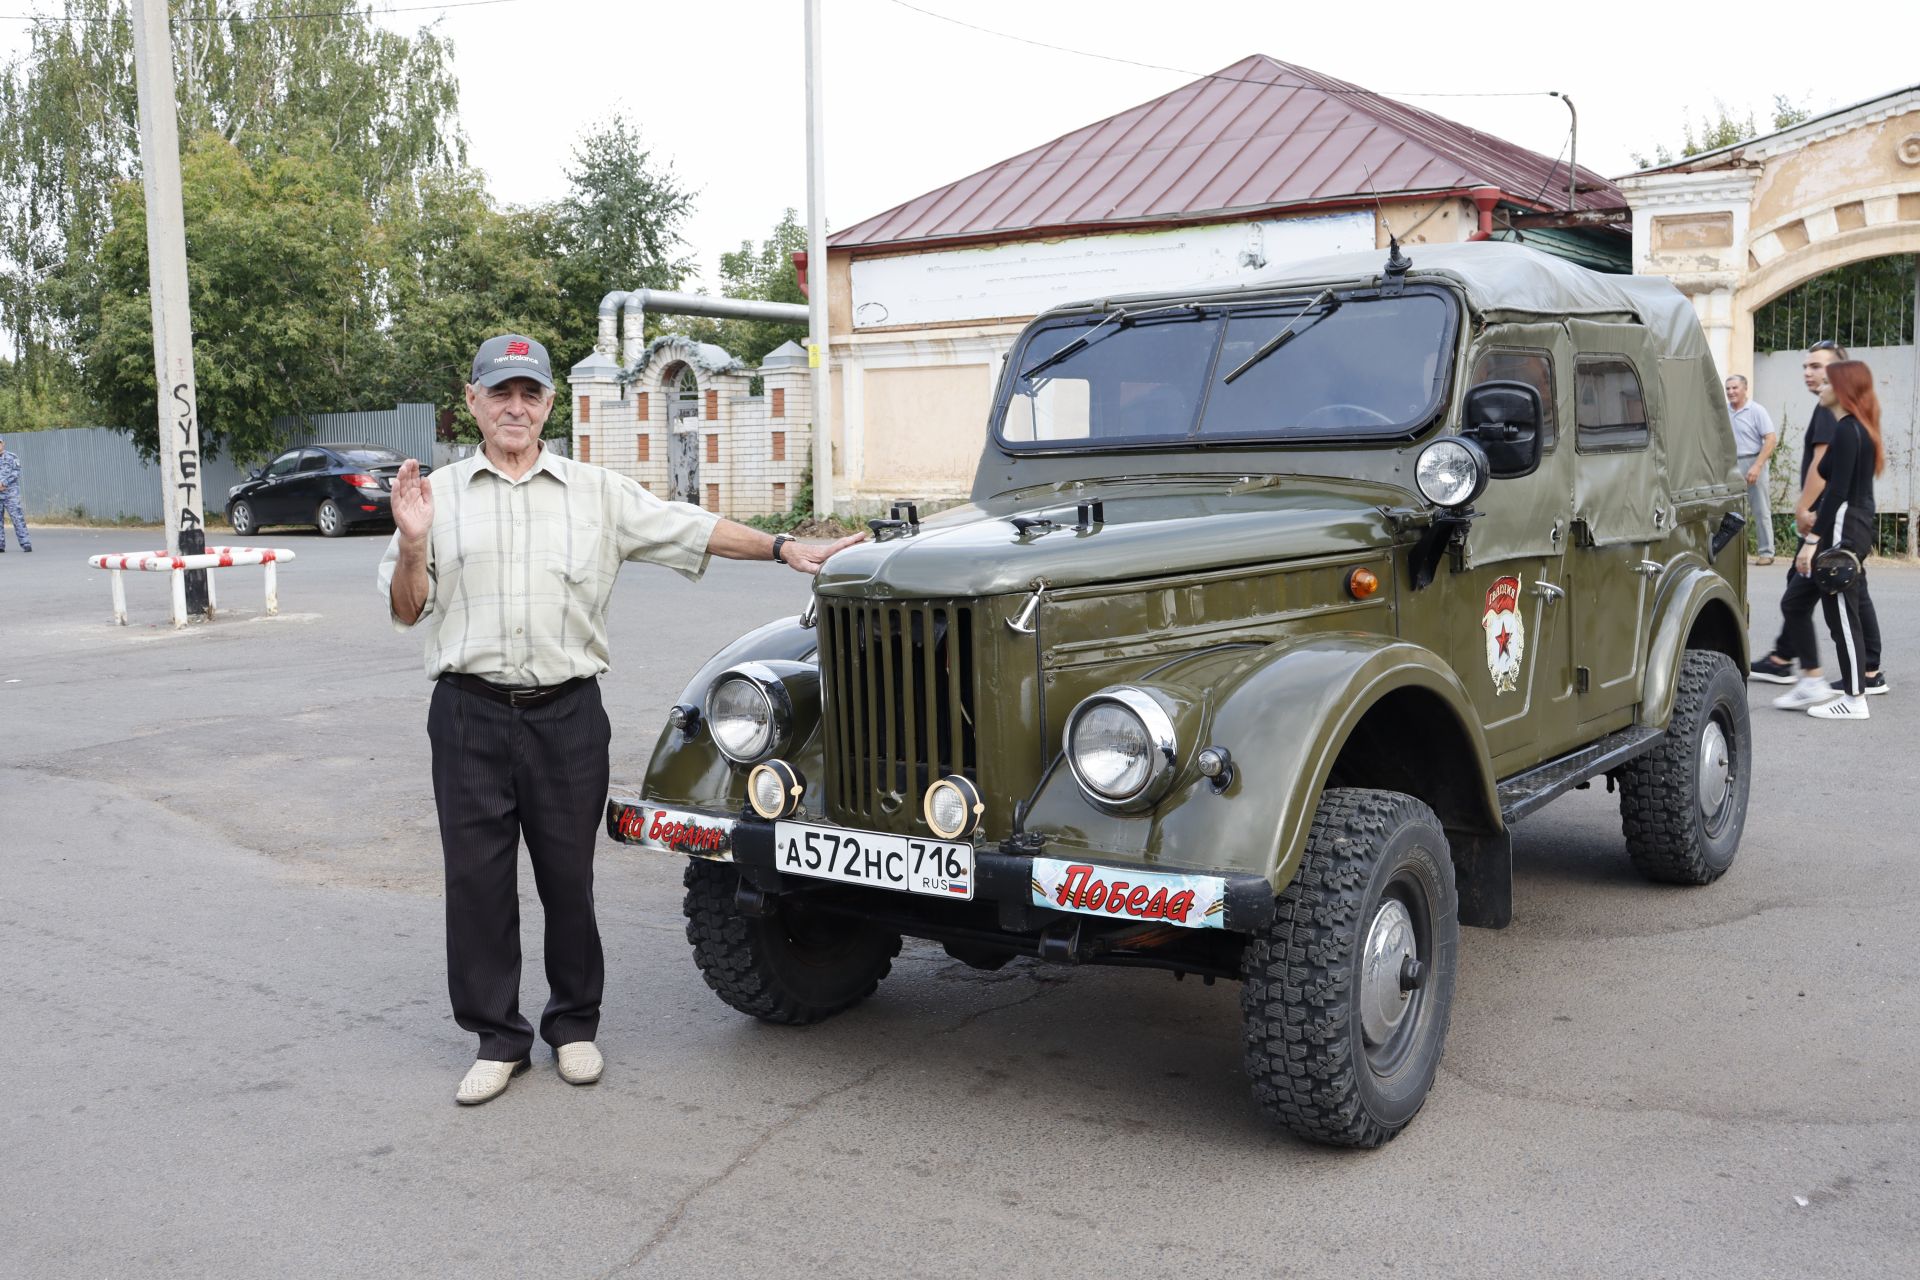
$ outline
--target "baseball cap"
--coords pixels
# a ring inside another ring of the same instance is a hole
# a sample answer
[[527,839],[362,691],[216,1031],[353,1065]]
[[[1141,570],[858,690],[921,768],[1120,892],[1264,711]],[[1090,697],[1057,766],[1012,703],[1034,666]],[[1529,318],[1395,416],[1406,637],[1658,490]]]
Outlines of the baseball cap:
[[502,334],[486,340],[474,357],[470,382],[480,387],[490,387],[516,377],[528,378],[547,388],[554,386],[548,352],[542,344],[520,334]]

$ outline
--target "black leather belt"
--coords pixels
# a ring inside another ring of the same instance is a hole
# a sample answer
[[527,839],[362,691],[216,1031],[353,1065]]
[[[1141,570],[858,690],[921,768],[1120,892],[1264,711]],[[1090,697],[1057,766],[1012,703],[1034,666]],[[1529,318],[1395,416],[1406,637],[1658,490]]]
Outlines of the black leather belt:
[[517,688],[500,686],[466,673],[448,672],[439,678],[462,689],[518,709],[525,709],[550,703],[593,681],[593,677],[576,677],[552,686],[530,686]]

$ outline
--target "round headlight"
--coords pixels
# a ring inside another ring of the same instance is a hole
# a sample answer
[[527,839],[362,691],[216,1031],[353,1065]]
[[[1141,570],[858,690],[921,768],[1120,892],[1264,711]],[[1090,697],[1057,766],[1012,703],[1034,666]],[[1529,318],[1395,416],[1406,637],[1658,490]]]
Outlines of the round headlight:
[[799,810],[805,790],[804,779],[793,766],[782,760],[776,759],[761,763],[749,773],[747,788],[749,803],[759,817],[771,820],[790,816]]
[[984,812],[984,803],[978,790],[969,779],[957,774],[943,778],[930,787],[924,799],[923,815],[932,833],[942,840],[956,840],[971,834],[977,827]]
[[1416,461],[1416,484],[1422,496],[1435,505],[1450,508],[1466,506],[1483,492],[1489,476],[1489,466],[1485,453],[1476,442],[1458,437],[1446,437],[1429,443],[1420,453]]
[[716,744],[727,757],[737,763],[754,763],[771,753],[776,735],[774,700],[769,687],[745,675],[735,673],[718,680],[708,694],[706,719]]
[[1141,808],[1156,802],[1172,782],[1176,757],[1174,729],[1170,716],[1157,700],[1140,690],[1118,685],[1090,696],[1075,709],[1066,726],[1065,745],[1068,763],[1078,783],[1096,803],[1118,808]]

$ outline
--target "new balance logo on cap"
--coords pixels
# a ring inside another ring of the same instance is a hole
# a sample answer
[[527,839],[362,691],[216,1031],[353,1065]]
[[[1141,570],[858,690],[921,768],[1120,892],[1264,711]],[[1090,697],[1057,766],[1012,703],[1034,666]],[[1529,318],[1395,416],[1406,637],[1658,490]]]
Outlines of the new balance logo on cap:
[[489,339],[481,345],[473,361],[471,383],[484,388],[515,378],[529,378],[545,388],[553,388],[550,360],[547,350],[538,342],[518,334],[504,334]]

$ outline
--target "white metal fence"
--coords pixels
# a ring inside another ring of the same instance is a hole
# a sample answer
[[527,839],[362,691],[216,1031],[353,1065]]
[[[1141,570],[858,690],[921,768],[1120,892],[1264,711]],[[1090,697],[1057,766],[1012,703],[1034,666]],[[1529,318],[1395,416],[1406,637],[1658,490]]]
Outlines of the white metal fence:
[[[157,522],[163,518],[160,468],[141,459],[127,434],[108,428],[77,428],[51,431],[18,433],[5,436],[8,450],[19,455],[23,466],[22,497],[30,520],[78,516],[93,519],[134,519]],[[275,420],[287,447],[322,442],[367,442],[386,446],[429,464],[433,459],[435,412],[431,404],[401,404],[392,410],[312,415],[303,429],[295,418]],[[228,490],[242,479],[248,470],[223,457],[202,462],[203,492],[210,512],[221,512]]]

